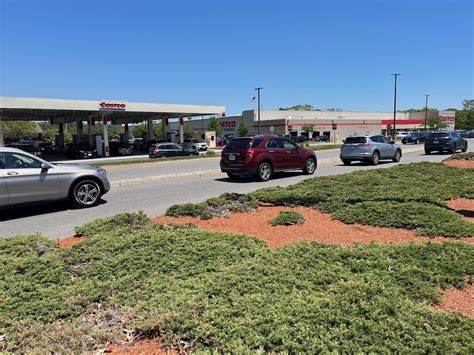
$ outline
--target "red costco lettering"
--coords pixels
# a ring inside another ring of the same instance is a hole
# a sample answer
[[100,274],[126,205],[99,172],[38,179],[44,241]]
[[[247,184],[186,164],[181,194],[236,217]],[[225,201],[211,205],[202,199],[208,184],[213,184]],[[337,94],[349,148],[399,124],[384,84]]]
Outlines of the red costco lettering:
[[235,128],[236,126],[236,121],[227,121],[225,122],[220,122],[221,129],[222,128]]
[[105,109],[118,109],[122,110],[126,108],[126,104],[120,103],[115,103],[101,102],[99,105],[100,108]]

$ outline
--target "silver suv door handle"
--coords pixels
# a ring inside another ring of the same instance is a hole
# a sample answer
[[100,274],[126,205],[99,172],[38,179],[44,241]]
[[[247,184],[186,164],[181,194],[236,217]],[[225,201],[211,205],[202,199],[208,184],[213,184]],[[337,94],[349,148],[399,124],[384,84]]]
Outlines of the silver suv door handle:
[[11,176],[15,176],[19,174],[17,171],[9,171],[8,173],[7,171],[7,175]]

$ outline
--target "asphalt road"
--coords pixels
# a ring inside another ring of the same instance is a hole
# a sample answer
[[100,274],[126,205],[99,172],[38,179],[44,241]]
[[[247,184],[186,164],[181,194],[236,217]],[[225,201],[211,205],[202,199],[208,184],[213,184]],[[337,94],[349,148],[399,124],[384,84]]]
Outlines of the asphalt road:
[[[148,164],[109,166],[107,170],[112,186],[111,191],[105,195],[98,206],[86,209],[72,209],[67,202],[44,203],[26,207],[14,207],[0,212],[0,236],[5,237],[39,233],[52,239],[58,239],[74,234],[74,227],[100,217],[110,216],[118,213],[143,211],[150,216],[163,214],[170,205],[179,203],[198,202],[225,192],[247,193],[263,187],[276,186],[286,186],[300,181],[309,177],[298,173],[279,174],[266,183],[256,182],[251,179],[245,178],[235,181],[229,179],[219,171],[219,158],[181,161],[172,161]],[[347,166],[342,165],[338,158],[339,150],[316,152],[320,163],[314,176],[323,176],[340,174],[363,169],[387,168],[396,165],[391,162],[381,162],[377,167],[358,163]],[[436,154],[427,156],[421,151],[422,147],[404,146],[404,150],[420,149],[416,152],[404,153],[401,163],[408,163],[425,161],[439,162],[448,156]],[[473,151],[473,141],[468,151]]]

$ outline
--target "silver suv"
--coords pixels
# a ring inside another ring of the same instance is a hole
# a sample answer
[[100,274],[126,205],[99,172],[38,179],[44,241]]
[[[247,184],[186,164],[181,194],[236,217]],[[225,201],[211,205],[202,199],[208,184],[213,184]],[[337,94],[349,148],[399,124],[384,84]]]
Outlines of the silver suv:
[[105,170],[87,165],[65,164],[52,164],[19,149],[0,147],[0,207],[17,204],[51,200],[70,199],[77,207],[91,207],[98,203],[102,195],[109,191],[110,185]]
[[363,161],[370,162],[376,166],[380,160],[389,159],[395,162],[399,162],[402,155],[402,151],[400,145],[394,143],[382,135],[356,135],[346,138],[341,148],[340,158],[345,165],[350,165],[352,161]]

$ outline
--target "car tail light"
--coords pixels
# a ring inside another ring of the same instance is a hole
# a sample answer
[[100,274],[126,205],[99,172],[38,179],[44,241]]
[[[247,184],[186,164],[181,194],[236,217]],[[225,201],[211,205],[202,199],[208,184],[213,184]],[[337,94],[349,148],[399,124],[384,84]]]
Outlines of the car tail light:
[[358,145],[364,147],[368,147],[371,145],[368,143],[362,143],[364,144],[360,144]]
[[254,155],[254,151],[252,150],[248,150],[246,154],[246,160],[250,160],[252,159]]

